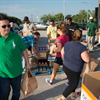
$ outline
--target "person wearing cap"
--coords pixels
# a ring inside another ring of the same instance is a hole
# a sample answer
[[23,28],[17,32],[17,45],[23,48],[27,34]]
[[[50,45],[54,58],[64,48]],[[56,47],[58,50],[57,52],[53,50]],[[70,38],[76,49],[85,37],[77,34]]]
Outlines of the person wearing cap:
[[[24,18],[25,24],[23,26],[23,36],[35,34],[33,33],[37,31],[37,30],[35,26],[32,22],[30,22],[28,17],[26,15]],[[32,55],[32,51],[30,46],[28,49],[28,50],[30,54],[31,57]]]
[[28,17],[26,15],[24,18],[25,24],[23,26],[23,32],[25,33],[30,32],[37,31],[35,25],[31,22],[30,22]]
[[91,20],[87,23],[86,28],[87,32],[88,31],[87,35],[88,37],[87,41],[88,47],[88,52],[92,52],[94,47],[95,36],[98,28],[96,23],[93,21],[93,17],[90,17],[89,20]]

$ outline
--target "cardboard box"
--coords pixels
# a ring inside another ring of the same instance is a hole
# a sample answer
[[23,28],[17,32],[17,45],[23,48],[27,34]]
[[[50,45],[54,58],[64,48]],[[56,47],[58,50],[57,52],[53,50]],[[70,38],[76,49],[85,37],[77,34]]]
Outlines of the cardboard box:
[[100,95],[100,71],[95,71],[97,72],[92,72],[85,74],[82,85],[81,90],[81,100],[100,100],[98,99]]
[[48,53],[46,52],[40,52],[38,53],[41,57],[41,59],[47,59],[48,57]]
[[37,53],[42,52],[48,52],[48,46],[46,45],[38,45],[36,48],[36,50],[39,52]]

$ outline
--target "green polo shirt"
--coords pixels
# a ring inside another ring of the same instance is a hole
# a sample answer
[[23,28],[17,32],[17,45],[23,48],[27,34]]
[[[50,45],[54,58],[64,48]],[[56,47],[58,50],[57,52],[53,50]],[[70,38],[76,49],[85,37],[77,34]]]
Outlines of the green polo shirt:
[[87,35],[89,36],[93,36],[95,32],[96,29],[98,28],[96,23],[94,22],[90,23],[89,21],[86,26],[86,28],[89,28],[89,31]]
[[17,34],[10,31],[8,36],[5,38],[4,37],[0,35],[0,76],[6,78],[14,78],[21,74],[23,70],[22,66],[21,55],[21,49],[22,51],[26,50],[25,44],[23,42],[20,36]]

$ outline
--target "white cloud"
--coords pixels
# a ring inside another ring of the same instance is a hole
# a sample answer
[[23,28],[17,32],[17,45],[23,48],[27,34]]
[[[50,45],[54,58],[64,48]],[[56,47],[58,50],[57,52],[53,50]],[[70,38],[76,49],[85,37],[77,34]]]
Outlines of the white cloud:
[[32,8],[32,10],[38,10],[36,8]]

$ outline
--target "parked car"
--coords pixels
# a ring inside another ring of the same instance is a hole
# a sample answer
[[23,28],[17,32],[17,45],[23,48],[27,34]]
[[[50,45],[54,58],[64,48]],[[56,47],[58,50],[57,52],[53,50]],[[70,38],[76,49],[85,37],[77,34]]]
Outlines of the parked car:
[[37,29],[45,29],[46,30],[49,25],[46,23],[36,23],[34,24]]
[[19,29],[22,30],[23,28],[23,26],[19,26]]
[[81,24],[75,23],[78,25],[79,29],[84,30],[86,30],[86,24]]

